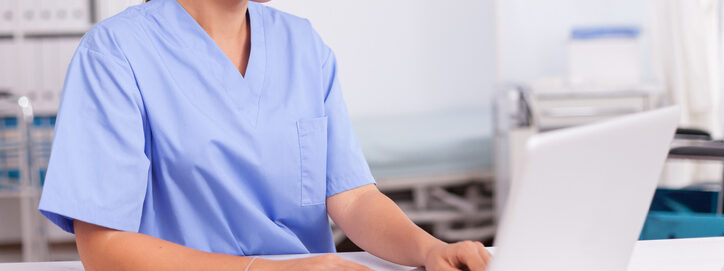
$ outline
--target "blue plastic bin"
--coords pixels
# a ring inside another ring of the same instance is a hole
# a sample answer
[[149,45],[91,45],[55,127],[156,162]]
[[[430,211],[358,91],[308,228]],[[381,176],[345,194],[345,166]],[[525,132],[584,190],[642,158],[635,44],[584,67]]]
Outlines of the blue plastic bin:
[[683,189],[679,190],[667,189],[657,189],[650,211],[646,219],[640,238],[642,240],[706,237],[724,236],[724,216],[715,214],[718,194],[719,193],[711,191],[691,190]]

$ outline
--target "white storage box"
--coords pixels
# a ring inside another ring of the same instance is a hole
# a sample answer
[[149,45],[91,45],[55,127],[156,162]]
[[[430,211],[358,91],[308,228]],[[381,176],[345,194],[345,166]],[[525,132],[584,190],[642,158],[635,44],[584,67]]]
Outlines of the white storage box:
[[569,47],[569,78],[571,86],[584,89],[599,88],[625,88],[641,84],[641,70],[639,40],[639,29],[631,27],[618,27],[616,28],[579,28],[572,31]]

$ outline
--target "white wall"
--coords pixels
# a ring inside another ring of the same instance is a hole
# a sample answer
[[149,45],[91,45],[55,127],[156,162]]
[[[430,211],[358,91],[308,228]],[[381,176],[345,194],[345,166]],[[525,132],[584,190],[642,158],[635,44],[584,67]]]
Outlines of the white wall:
[[302,17],[308,18],[325,41],[335,52],[339,62],[341,82],[350,113],[354,117],[422,112],[462,106],[488,106],[495,82],[494,19],[494,9],[493,0],[469,0],[449,2],[405,0],[391,1],[376,0],[364,1],[313,0],[273,0],[269,5]]
[[499,62],[500,78],[505,81],[530,82],[543,77],[563,77],[567,75],[567,53],[566,46],[570,33],[571,28],[578,26],[633,25],[642,27],[642,60],[643,64],[642,71],[644,79],[651,79],[652,75],[651,68],[649,64],[650,52],[647,48],[650,44],[650,36],[649,29],[650,21],[649,0],[548,0],[544,1],[532,0],[498,0],[497,7],[499,22],[498,34]]

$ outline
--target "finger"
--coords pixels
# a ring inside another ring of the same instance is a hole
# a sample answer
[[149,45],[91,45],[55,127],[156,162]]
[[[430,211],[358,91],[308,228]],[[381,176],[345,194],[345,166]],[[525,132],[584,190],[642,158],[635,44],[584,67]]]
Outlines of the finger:
[[424,270],[445,271],[461,271],[456,266],[459,262],[454,255],[452,250],[431,260],[425,262]]
[[443,271],[461,271],[455,266],[451,265],[451,263],[447,261],[441,261],[438,265],[431,268],[430,268],[426,266],[426,270],[430,270]]
[[478,249],[478,252],[479,254],[482,258],[486,265],[486,266],[490,264],[491,256],[489,252],[481,242],[475,242]]
[[483,271],[485,267],[485,263],[481,257],[478,252],[477,245],[470,241],[466,241],[459,243],[459,249],[455,252],[458,256],[458,258],[467,268],[472,271],[477,270]]

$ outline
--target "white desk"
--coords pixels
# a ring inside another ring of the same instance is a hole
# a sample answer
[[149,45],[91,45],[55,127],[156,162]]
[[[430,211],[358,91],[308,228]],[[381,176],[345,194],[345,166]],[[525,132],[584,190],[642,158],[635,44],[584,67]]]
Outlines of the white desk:
[[[660,271],[724,271],[724,236],[714,238],[705,238],[647,241],[639,241],[636,245],[628,271],[647,271],[651,270]],[[52,270],[73,271],[79,271],[83,270],[81,262],[43,262],[39,263],[18,263],[0,264],[0,271],[48,271]],[[416,268],[401,266],[383,260],[364,252],[355,252],[351,253],[337,253],[341,257],[366,265],[375,270],[422,270]],[[269,259],[286,259],[310,256],[308,255],[279,255],[275,256],[263,256]]]
[[662,271],[724,271],[724,237],[717,237],[715,238],[700,238],[650,241],[639,241],[636,246],[629,265],[629,271],[649,270]]

